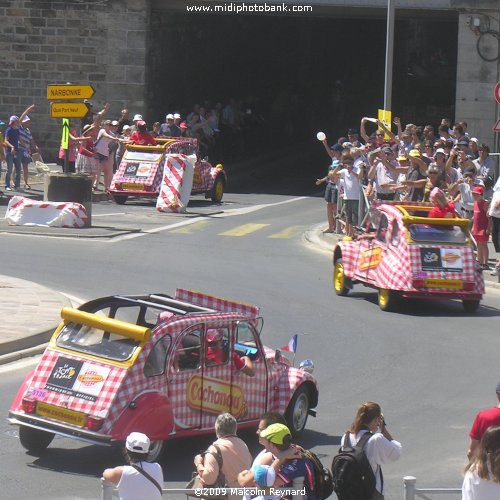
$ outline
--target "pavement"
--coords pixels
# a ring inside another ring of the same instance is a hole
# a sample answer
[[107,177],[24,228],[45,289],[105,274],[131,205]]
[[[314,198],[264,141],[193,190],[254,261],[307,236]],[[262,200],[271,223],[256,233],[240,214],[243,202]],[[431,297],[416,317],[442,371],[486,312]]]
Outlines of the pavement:
[[[63,307],[72,305],[70,299],[61,293],[33,282],[4,275],[0,275],[0,315],[2,319],[0,326],[0,365],[42,353],[56,328],[60,322],[60,312]],[[318,249],[327,252],[331,252],[334,245],[343,235],[326,234],[322,232],[325,227],[325,223],[320,223],[309,228],[304,235],[307,242]],[[500,289],[500,279],[484,272],[485,286]]]

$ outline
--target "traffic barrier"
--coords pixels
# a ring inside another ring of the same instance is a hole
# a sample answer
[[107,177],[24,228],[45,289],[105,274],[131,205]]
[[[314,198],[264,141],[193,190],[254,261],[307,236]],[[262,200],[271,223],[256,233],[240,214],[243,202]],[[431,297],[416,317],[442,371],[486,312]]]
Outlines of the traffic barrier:
[[156,206],[157,210],[161,212],[173,212],[177,213],[186,211],[192,187],[196,157],[195,155],[169,154],[166,157],[160,190]]
[[427,500],[430,500],[428,496],[430,493],[431,495],[438,494],[455,494],[453,495],[461,494],[461,488],[416,488],[416,478],[413,476],[406,476],[403,478],[404,490],[404,500],[415,500],[416,497],[423,498]]
[[9,202],[5,218],[9,225],[19,225],[42,226],[58,227],[79,228],[84,227],[87,221],[87,213],[85,207],[79,203],[69,202],[62,203],[58,202],[35,201],[30,199],[19,196],[13,196]]

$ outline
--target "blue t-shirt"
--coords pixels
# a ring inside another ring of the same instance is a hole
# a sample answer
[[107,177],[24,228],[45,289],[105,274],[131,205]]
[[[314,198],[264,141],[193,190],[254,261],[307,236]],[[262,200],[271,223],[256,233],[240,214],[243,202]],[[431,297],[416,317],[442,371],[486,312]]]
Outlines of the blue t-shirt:
[[[316,496],[313,492],[314,486],[314,470],[313,466],[307,458],[300,458],[299,459],[289,460],[284,463],[279,470],[278,475],[285,483],[280,489],[302,490],[305,486],[305,495],[301,498],[309,500],[316,500]],[[290,496],[284,496],[283,499],[290,499]],[[294,498],[300,498],[300,495],[295,495]]]
[[5,134],[5,138],[15,149],[17,152],[19,145],[19,140],[20,130],[9,126],[6,130]]

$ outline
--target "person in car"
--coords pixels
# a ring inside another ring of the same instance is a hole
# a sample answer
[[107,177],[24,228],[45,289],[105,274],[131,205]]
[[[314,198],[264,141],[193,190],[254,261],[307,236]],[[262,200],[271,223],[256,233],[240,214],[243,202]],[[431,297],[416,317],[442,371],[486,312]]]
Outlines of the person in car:
[[430,218],[454,218],[456,215],[455,210],[455,206],[453,201],[448,201],[443,191],[438,188],[434,188],[430,194],[430,201],[435,206],[429,211],[428,216]]
[[[228,344],[224,345],[224,340],[220,330],[213,330],[207,333],[206,338],[207,341],[206,358],[207,365],[216,365],[226,363],[228,356]],[[241,356],[233,351],[231,355],[233,364],[237,372],[240,372],[251,377],[254,376],[253,364],[251,360],[248,356]]]
[[145,121],[142,120],[137,122],[137,131],[133,133],[130,137],[130,141],[134,144],[146,146],[147,145],[155,146],[157,143],[153,136],[147,131],[147,125]]

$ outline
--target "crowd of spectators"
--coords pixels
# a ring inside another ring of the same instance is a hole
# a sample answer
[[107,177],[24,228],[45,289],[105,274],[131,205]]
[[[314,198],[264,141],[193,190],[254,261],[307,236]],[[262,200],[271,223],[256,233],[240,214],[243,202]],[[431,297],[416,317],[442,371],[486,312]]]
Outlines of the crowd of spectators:
[[[343,206],[341,214],[343,225],[342,231],[353,237],[358,221],[360,195],[369,199],[420,202],[433,202],[439,209],[434,212],[444,217],[456,216],[470,219],[473,234],[478,247],[478,259],[484,270],[488,268],[488,242],[491,234],[496,251],[500,253],[500,180],[495,181],[496,162],[490,154],[489,146],[481,142],[471,134],[464,120],[452,125],[449,119],[443,118],[437,130],[433,125],[419,126],[410,123],[403,127],[399,118],[394,118],[393,124],[395,129],[379,120],[365,117],[361,120],[360,131],[349,129],[347,136],[339,138],[337,143],[329,145],[324,133],[317,134],[332,160],[326,177],[316,180],[317,185],[326,183],[325,199],[327,203],[327,233],[335,232],[340,198]],[[491,273],[496,276],[500,275],[500,259]],[[375,129],[370,133],[366,130],[371,121]]]

